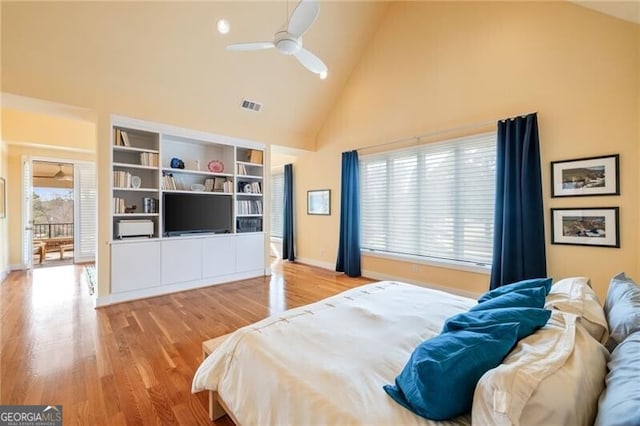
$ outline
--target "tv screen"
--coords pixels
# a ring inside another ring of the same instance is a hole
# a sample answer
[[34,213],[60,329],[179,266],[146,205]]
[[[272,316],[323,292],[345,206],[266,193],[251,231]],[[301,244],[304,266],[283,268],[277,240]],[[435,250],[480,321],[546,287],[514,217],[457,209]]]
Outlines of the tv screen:
[[163,218],[165,235],[170,236],[192,233],[227,233],[232,231],[232,196],[213,195],[205,193],[165,193],[163,201]]

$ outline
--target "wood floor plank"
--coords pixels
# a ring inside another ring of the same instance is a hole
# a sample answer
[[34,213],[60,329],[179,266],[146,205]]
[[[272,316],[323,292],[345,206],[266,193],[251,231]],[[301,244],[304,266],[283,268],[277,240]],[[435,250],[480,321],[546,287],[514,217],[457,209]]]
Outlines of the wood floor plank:
[[[0,333],[0,403],[5,404],[63,404],[63,424],[74,425],[209,425],[206,392],[195,395],[190,392],[193,375],[201,360],[201,343],[287,309],[304,305],[372,281],[365,278],[353,278],[309,266],[286,262],[272,264],[272,277],[262,277],[95,309],[83,279],[83,267],[74,265],[38,269],[31,272],[12,272],[0,287],[1,328]],[[232,425],[230,419],[223,417],[215,425]]]

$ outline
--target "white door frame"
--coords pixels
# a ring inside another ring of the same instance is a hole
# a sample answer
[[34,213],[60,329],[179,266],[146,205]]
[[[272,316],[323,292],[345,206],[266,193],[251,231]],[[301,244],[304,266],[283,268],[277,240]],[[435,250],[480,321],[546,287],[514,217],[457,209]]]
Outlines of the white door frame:
[[[33,171],[33,162],[31,157],[27,155],[22,155],[21,160],[21,189],[22,217],[21,222],[22,226],[21,239],[22,248],[21,253],[21,269],[31,270],[33,267],[33,222],[31,218],[32,208],[32,194],[28,193],[30,189],[32,193]],[[29,172],[27,176],[25,164],[28,164]],[[25,182],[25,176],[29,181]],[[26,247],[24,246],[26,241]]]
[[[73,164],[74,168],[76,164],[93,164],[95,168],[95,162],[90,161],[70,159],[61,157],[55,157],[31,155],[22,155],[22,175],[24,179],[24,165],[25,161],[29,161],[31,172],[29,177],[31,181],[29,187],[33,189],[33,161],[43,162]],[[23,205],[22,224],[22,243],[28,238],[29,246],[33,247],[33,236],[32,227],[33,223],[27,224],[28,219],[31,215],[32,209],[32,195],[24,193],[25,185],[22,181],[22,190],[23,194],[22,201]],[[33,250],[27,251],[24,246],[22,252],[23,252],[22,267],[29,270],[33,268]],[[74,240],[75,240],[79,224],[76,222],[77,206],[78,200],[76,199],[77,195],[75,187],[76,183],[74,179]],[[31,254],[26,260],[23,256],[27,253]],[[74,246],[74,262],[76,257]]]

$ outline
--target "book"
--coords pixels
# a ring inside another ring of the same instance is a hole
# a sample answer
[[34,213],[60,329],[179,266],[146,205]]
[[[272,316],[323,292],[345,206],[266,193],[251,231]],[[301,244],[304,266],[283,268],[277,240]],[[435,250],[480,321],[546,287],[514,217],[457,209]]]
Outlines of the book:
[[121,132],[120,130],[121,137],[123,144],[123,146],[128,147],[130,147],[130,143],[128,135],[123,129]]
[[248,149],[250,150],[247,150],[247,161],[251,163],[260,164],[264,163],[263,162],[263,152],[259,150],[252,149]]

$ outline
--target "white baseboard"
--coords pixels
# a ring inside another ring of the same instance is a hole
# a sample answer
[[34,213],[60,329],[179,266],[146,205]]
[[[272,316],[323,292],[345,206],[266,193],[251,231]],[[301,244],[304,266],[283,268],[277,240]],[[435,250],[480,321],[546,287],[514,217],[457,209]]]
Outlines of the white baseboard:
[[261,277],[264,270],[249,271],[200,280],[196,280],[183,283],[164,285],[118,293],[112,293],[106,296],[96,297],[94,305],[96,308],[118,303],[147,298],[153,297],[215,285],[224,284],[251,278]]
[[335,263],[334,263],[312,259],[308,258],[296,257],[295,261],[304,264],[314,266],[325,269],[333,271],[335,271]]
[[9,271],[13,271],[24,270],[28,269],[26,264],[12,264],[8,266]]
[[[446,292],[455,294],[466,297],[477,299],[482,294],[434,284],[422,282],[405,278],[363,269],[362,276],[383,281],[397,281],[404,282]],[[296,258],[296,262],[335,271],[335,264],[333,263],[307,258]]]
[[6,279],[10,272],[10,271],[9,267],[8,267],[1,271],[0,272],[0,283],[1,283]]
[[362,275],[369,278],[386,281],[398,281],[412,284],[428,288],[458,295],[470,298],[476,299],[483,293],[478,293],[440,285],[413,280],[402,277],[398,277],[373,271],[362,270]]

